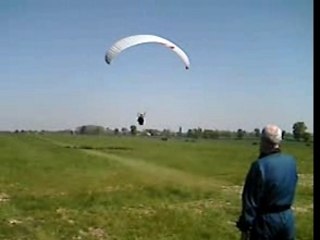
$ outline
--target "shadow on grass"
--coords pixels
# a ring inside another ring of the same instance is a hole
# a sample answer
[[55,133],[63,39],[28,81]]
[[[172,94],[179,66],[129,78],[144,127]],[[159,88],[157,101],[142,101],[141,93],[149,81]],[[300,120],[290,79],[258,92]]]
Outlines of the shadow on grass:
[[96,150],[121,150],[125,151],[129,150],[133,150],[134,149],[130,147],[114,146],[101,147],[97,147],[86,145],[82,145],[78,146],[65,146],[65,148],[77,149],[81,149]]

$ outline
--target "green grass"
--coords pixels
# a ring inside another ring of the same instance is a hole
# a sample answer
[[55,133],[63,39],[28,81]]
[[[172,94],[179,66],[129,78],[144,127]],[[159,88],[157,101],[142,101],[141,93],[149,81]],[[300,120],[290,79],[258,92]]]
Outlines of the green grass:
[[[48,135],[0,135],[0,239],[33,239],[37,240],[66,239],[166,239],[170,240],[183,239],[218,239],[225,240],[239,239],[239,234],[233,223],[238,217],[240,209],[240,193],[244,178],[250,164],[257,156],[258,146],[249,141],[199,140],[192,142],[171,139],[164,141],[154,138],[129,137]],[[297,239],[313,239],[313,148],[302,143],[285,142],[282,150],[297,157],[300,177],[295,204],[297,221]]]

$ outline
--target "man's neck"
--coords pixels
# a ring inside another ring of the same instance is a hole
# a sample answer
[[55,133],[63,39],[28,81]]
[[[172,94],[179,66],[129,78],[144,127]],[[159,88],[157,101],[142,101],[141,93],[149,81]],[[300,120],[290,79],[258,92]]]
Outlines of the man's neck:
[[281,152],[280,148],[275,148],[268,151],[265,151],[260,153],[259,158],[262,158],[272,154]]

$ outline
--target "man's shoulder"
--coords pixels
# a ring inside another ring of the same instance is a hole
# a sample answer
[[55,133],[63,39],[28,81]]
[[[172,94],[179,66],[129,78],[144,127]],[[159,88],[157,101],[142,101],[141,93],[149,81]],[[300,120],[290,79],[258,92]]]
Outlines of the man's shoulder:
[[290,154],[281,152],[275,152],[259,158],[258,160],[257,158],[257,161],[261,161],[272,158],[290,158],[294,159],[294,156]]
[[263,157],[256,160],[256,164],[260,166],[263,165],[275,162],[288,162],[286,163],[292,162],[296,162],[296,160],[294,156],[290,154],[286,153],[278,152],[279,153],[274,153]]

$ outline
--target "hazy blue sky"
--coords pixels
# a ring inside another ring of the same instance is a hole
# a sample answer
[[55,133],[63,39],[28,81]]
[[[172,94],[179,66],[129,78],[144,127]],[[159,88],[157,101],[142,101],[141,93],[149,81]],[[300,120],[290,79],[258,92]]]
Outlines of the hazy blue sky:
[[[183,131],[195,127],[234,130],[240,128],[250,131],[257,127],[261,128],[268,123],[275,123],[291,133],[293,122],[304,121],[309,131],[313,131],[313,1],[309,0],[144,0],[47,0],[0,0],[0,130],[29,129],[66,129],[85,124],[95,124],[112,128],[128,127],[136,122],[137,112],[147,112],[145,128],[169,128],[176,131],[182,125]],[[121,38],[136,34],[155,34],[166,38],[176,43],[188,53],[192,67],[187,71],[178,57],[169,50],[159,45],[142,45],[128,49],[116,58],[111,66],[104,63],[104,54],[113,43]]]

